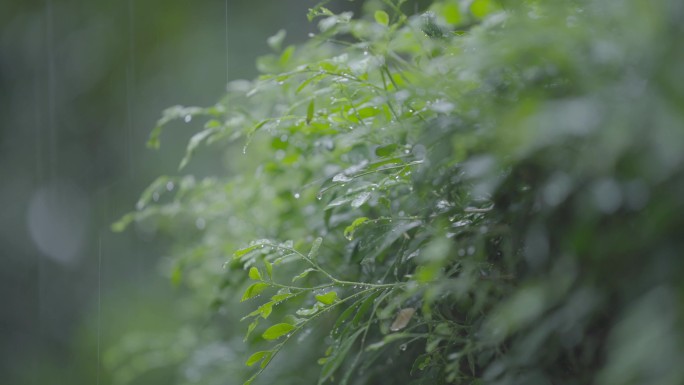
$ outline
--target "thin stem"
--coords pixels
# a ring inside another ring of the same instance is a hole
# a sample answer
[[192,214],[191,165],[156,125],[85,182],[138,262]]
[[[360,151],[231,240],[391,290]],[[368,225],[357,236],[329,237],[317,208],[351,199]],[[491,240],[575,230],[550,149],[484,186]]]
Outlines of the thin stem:
[[[295,327],[285,338],[283,341],[275,345],[270,358],[269,357],[269,362],[279,353],[284,345],[298,332],[312,321],[316,319],[322,315],[327,313],[334,308],[352,299],[374,290],[377,290],[374,288],[370,288],[365,290],[360,291],[334,303],[323,309]],[[256,373],[249,378],[246,383],[250,383],[268,367],[268,364],[259,369]]]

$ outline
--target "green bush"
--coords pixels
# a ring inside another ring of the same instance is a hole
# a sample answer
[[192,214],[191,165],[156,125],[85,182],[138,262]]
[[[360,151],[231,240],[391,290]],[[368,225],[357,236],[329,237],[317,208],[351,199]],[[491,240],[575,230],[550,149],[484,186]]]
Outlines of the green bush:
[[157,228],[176,238],[166,270],[173,284],[187,289],[177,308],[187,327],[152,347],[143,342],[113,349],[107,360],[122,382],[151,367],[171,365],[179,370],[178,383],[377,384],[684,384],[684,295],[682,251],[684,220],[684,6],[675,1],[433,1],[424,13],[409,15],[417,7],[402,0],[366,1],[363,15],[335,14],[319,4],[308,13],[321,31],[301,46],[284,46],[284,32],[268,40],[275,53],[258,60],[259,79],[230,82],[225,98],[210,108],[174,107],[166,110],[148,144],[158,148],[162,127],[172,119],[207,122],[190,140],[181,170],[204,143],[224,149],[225,175],[161,177],[143,194],[136,210],[113,226],[120,231],[130,222]]

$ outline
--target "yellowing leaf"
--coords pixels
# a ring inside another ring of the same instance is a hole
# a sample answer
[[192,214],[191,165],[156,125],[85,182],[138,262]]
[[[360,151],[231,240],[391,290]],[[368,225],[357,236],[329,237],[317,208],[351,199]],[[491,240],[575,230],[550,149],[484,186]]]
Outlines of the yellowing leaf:
[[390,331],[398,331],[406,327],[415,313],[416,309],[411,307],[407,308],[401,309],[390,327]]

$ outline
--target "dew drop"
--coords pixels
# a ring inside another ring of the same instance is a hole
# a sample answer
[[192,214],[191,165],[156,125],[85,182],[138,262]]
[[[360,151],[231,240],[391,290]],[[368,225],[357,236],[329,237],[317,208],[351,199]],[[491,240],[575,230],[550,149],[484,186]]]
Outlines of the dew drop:
[[159,200],[160,196],[158,192],[154,192],[152,196],[152,198],[155,202]]
[[184,121],[187,123],[190,123],[192,119],[192,115],[187,115],[184,117]]
[[169,182],[166,184],[166,188],[168,191],[172,191],[174,188],[175,187],[173,182]]
[[402,351],[406,351],[407,347],[407,345],[405,344],[401,344],[403,345],[400,345],[399,349]]
[[295,199],[299,199],[300,198],[300,194],[299,193],[295,193],[294,196]]

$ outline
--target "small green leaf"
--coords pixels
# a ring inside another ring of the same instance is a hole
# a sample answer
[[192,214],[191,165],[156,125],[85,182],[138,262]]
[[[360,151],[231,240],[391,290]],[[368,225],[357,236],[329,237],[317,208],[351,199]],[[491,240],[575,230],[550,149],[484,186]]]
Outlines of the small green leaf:
[[385,11],[379,10],[374,13],[374,15],[375,21],[380,24],[384,26],[388,26],[389,22],[389,16]]
[[255,243],[249,246],[235,251],[233,255],[233,258],[237,259],[260,247],[264,246],[264,243],[260,242],[255,242]]
[[260,314],[263,319],[267,319],[270,315],[272,313],[273,303],[274,302],[268,302],[259,307]]
[[315,105],[314,107],[314,99],[312,99],[309,104],[307,110],[306,120],[306,124],[309,125],[313,118]]
[[326,360],[321,371],[321,375],[318,383],[319,385],[325,383],[334,373],[343,362],[354,343],[359,336],[365,329],[361,328],[356,331],[342,342],[339,348],[333,352],[331,356]]
[[497,10],[496,4],[491,0],[474,0],[470,6],[470,10],[472,15],[479,19],[482,19]]
[[390,145],[378,146],[375,150],[375,152],[376,156],[381,157],[387,157],[391,155],[396,151],[399,146],[396,144],[388,144]]
[[411,369],[410,373],[413,374],[419,371],[423,370],[430,364],[431,360],[431,356],[428,354],[423,354],[419,356],[418,357],[414,362]]
[[376,298],[380,295],[381,292],[376,292],[366,298],[360,306],[352,321],[353,327],[357,327],[368,311],[375,302]]
[[279,302],[293,297],[297,295],[297,293],[291,293],[288,292],[284,293],[279,293],[271,297],[271,300],[275,302]]
[[266,269],[266,272],[270,280],[271,278],[272,280],[272,276],[273,264],[266,260],[264,260],[264,264]]
[[259,271],[256,267],[251,267],[248,274],[250,279],[255,280],[261,280],[261,275]]
[[296,94],[300,93],[304,88],[312,82],[317,80],[323,76],[323,75],[318,74],[308,78],[301,83],[296,90],[295,93]]
[[129,224],[135,219],[135,214],[133,213],[129,213],[123,216],[123,217],[113,224],[111,226],[111,230],[114,232],[120,232],[124,231]]
[[253,320],[248,327],[247,331],[243,340],[245,343],[255,328],[257,327],[259,322],[258,318],[257,318]]
[[359,194],[352,200],[351,205],[353,208],[357,208],[361,206],[371,197],[371,193],[367,191],[366,191]]
[[312,268],[308,268],[298,275],[293,278],[292,281],[293,282],[294,282],[307,276],[310,272],[314,272],[317,271],[316,269]]
[[281,55],[279,59],[280,65],[282,66],[286,66],[289,62],[295,51],[295,46],[288,46]]
[[241,302],[254,297],[258,295],[266,289],[269,285],[265,283],[255,283],[249,286],[246,290],[242,297]]
[[263,359],[264,357],[269,356],[273,353],[270,351],[259,351],[251,355],[245,363],[245,365],[250,366],[252,366]]
[[179,286],[182,281],[183,276],[183,272],[181,267],[179,265],[175,265],[173,269],[171,275],[171,281],[174,286]]
[[342,326],[348,318],[357,311],[359,307],[359,303],[360,303],[368,299],[366,298],[362,298],[357,301],[353,304],[348,307],[337,319],[331,331],[331,336],[334,338],[338,338],[342,334],[343,330]]
[[462,16],[459,8],[457,4],[448,3],[444,6],[443,13],[446,22],[455,25],[460,24],[462,20]]
[[186,153],[179,166],[178,169],[181,170],[187,165],[191,158],[193,153],[202,141],[206,139],[217,130],[213,129],[206,129],[192,136],[187,145]]
[[356,111],[356,112],[361,119],[363,119],[371,117],[378,115],[381,111],[381,110],[374,106],[367,106],[369,107],[364,107],[357,110]]
[[317,313],[323,308],[320,303],[317,302],[313,307],[309,308],[301,308],[296,311],[296,314],[300,316],[307,317],[311,316]]
[[287,334],[296,328],[294,326],[287,323],[280,323],[272,326],[267,329],[262,335],[263,338],[267,340],[275,340]]
[[160,146],[160,140],[159,138],[161,134],[163,127],[162,125],[158,125],[154,127],[154,128],[151,132],[148,140],[146,144],[148,148],[154,149],[158,149]]
[[370,219],[366,217],[360,217],[353,221],[350,225],[346,227],[344,231],[344,235],[348,240],[352,240],[355,230],[364,223],[368,221]]
[[310,251],[308,255],[308,258],[314,260],[317,255],[317,254],[322,242],[322,237],[318,237],[312,244],[312,246]]
[[315,296],[316,300],[326,305],[331,305],[336,301],[338,296],[336,292],[335,291],[331,291],[327,293],[322,295],[317,295]]

